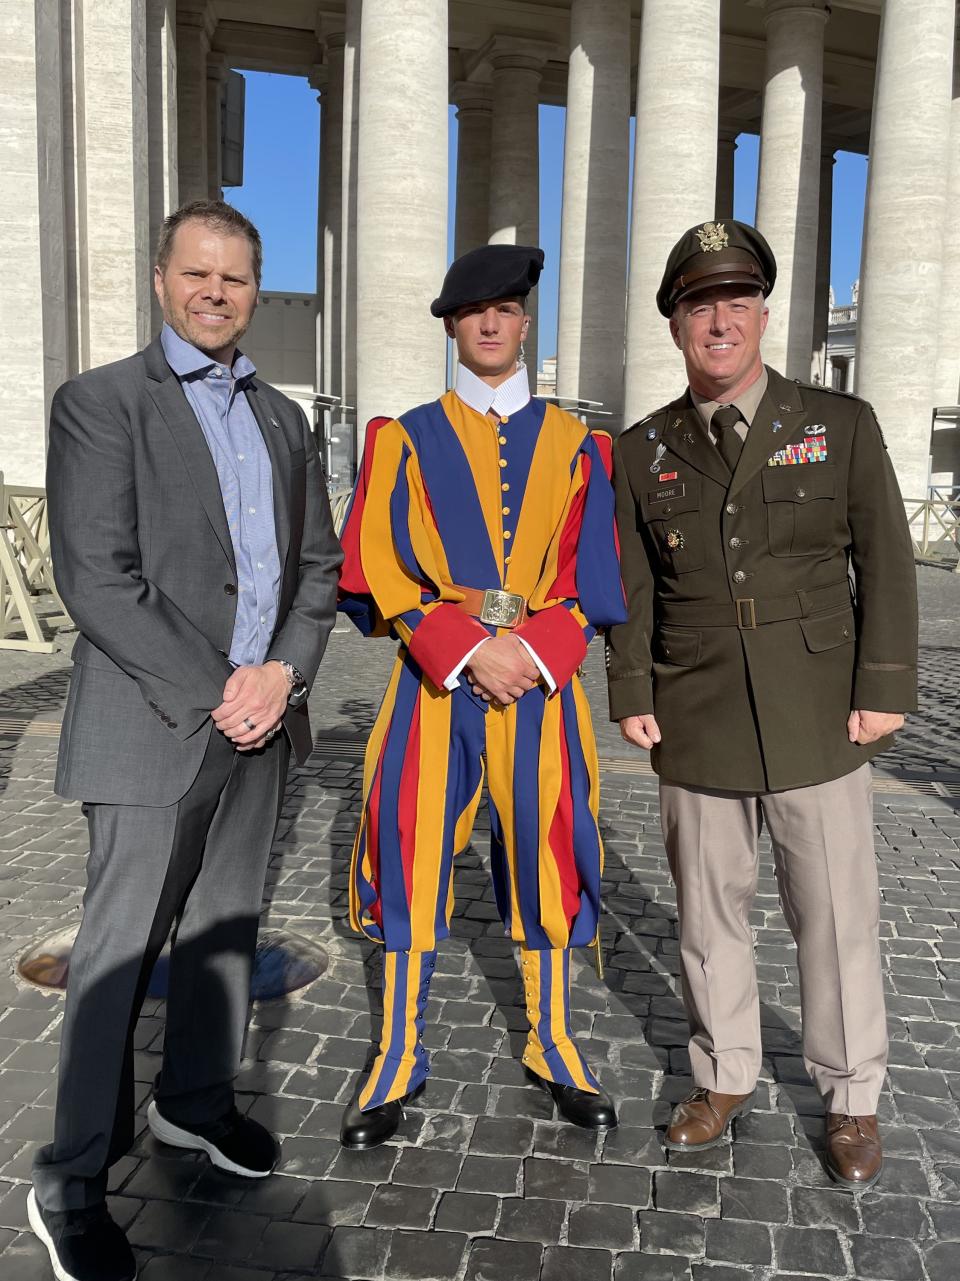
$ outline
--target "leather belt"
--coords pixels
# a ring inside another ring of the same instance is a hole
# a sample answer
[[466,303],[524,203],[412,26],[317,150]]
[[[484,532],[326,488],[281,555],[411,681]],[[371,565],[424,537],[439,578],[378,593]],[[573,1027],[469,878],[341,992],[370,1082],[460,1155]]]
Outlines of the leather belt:
[[480,590],[453,584],[454,590],[462,594],[465,599],[455,603],[459,609],[486,624],[508,629],[516,628],[528,618],[526,599],[520,595],[499,589]]
[[735,626],[742,630],[753,630],[762,625],[808,616],[812,613],[851,602],[851,591],[849,581],[845,579],[840,583],[783,596],[763,599],[739,598],[727,603],[671,602],[660,602],[658,614],[660,622],[693,627]]

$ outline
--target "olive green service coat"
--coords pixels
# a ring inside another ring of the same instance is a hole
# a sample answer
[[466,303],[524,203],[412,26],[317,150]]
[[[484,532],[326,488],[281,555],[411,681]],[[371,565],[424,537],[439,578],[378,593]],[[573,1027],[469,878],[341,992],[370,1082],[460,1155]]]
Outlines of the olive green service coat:
[[623,433],[615,443],[618,520],[629,620],[609,632],[607,655],[611,720],[654,712],[663,736],[651,756],[654,769],[666,780],[687,785],[758,793],[794,788],[839,778],[890,746],[890,737],[863,747],[848,742],[846,724],[851,709],[907,713],[916,707],[917,609],[913,553],[897,481],[871,406],[853,396],[790,381],[769,369],[769,385],[753,420],[732,478],[688,393]]

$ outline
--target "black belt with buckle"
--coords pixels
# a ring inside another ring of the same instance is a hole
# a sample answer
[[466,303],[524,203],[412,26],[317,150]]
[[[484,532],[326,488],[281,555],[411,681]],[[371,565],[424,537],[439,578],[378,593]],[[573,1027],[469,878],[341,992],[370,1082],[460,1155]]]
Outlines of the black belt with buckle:
[[851,603],[851,589],[849,581],[845,578],[842,582],[819,588],[796,592],[791,595],[763,599],[749,598],[737,598],[730,602],[660,602],[658,606],[659,622],[694,627],[734,626],[743,631],[755,630],[758,626],[807,616],[815,612]]

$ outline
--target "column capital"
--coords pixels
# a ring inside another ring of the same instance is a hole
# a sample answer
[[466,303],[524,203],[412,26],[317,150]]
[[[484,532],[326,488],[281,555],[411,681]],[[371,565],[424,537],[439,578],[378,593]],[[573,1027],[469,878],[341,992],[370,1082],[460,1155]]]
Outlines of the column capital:
[[836,162],[836,157],[835,153],[842,148],[842,140],[836,137],[823,135],[821,141],[821,157],[824,162],[829,158],[832,164]]
[[177,0],[176,13],[176,22],[178,34],[182,28],[192,28],[200,32],[209,45],[218,24],[218,20],[212,4],[209,0]]
[[219,52],[210,52],[207,56],[207,67],[206,72],[208,80],[221,82],[225,80],[229,69],[229,63],[226,55]]
[[346,33],[341,27],[339,30],[331,30],[323,34],[319,37],[326,51],[328,60],[331,54],[342,56],[346,43]]
[[491,114],[493,105],[492,86],[486,82],[460,80],[455,82],[452,88],[451,101],[457,108],[458,118],[467,113],[476,113]]
[[764,11],[764,19],[767,24],[773,18],[787,12],[804,11],[809,15],[821,18],[824,23],[830,18],[831,8],[828,0],[765,0]]
[[552,42],[520,36],[494,34],[472,57],[464,60],[468,80],[484,79],[488,70],[513,69],[539,72],[551,56],[559,56],[558,46]]
[[324,64],[317,64],[312,68],[308,77],[308,85],[318,93],[318,101],[322,102],[328,87],[328,67]]

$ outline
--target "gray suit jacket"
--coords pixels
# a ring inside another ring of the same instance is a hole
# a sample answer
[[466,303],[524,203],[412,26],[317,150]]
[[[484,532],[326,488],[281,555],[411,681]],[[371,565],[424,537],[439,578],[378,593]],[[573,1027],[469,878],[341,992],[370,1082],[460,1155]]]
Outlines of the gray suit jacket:
[[[52,556],[57,586],[80,632],[73,653],[74,667],[61,738],[56,785],[58,795],[91,802],[164,806],[180,800],[196,777],[211,729],[210,711],[222,702],[237,601],[236,567],[216,470],[197,420],[157,341],[128,359],[83,373],[59,388],[52,405],[47,475]],[[313,682],[335,617],[337,574],[342,555],[333,527],[317,450],[301,409],[273,388],[255,378],[246,392],[270,454],[281,579],[277,622],[267,658],[286,658]],[[311,737],[306,705],[287,713],[284,724],[299,761],[310,753]]]

